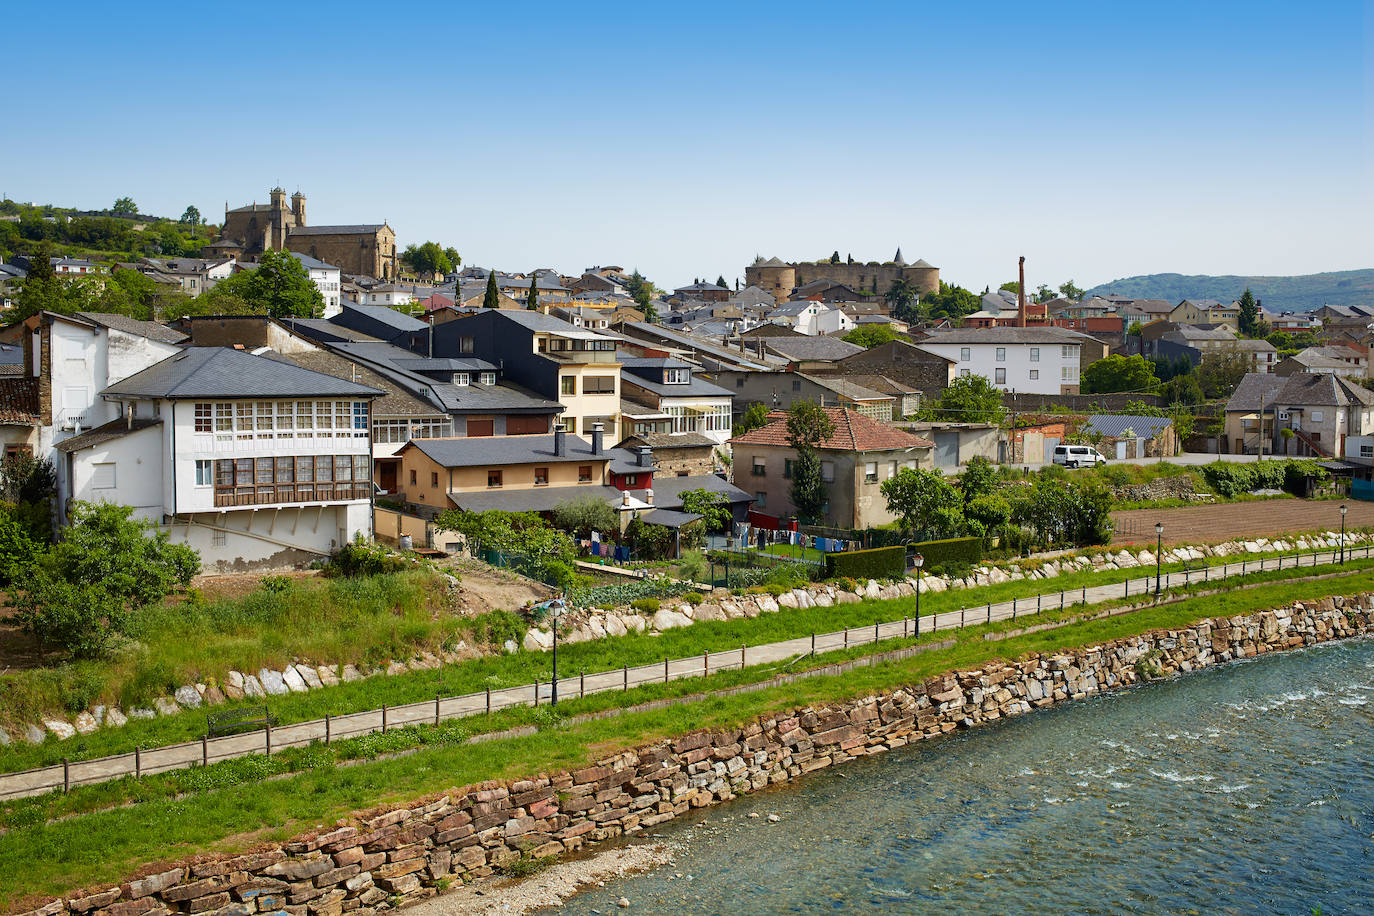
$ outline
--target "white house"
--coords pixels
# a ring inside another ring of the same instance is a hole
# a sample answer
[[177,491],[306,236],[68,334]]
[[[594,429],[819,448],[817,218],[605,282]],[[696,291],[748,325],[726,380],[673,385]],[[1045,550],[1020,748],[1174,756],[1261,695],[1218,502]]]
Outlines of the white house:
[[407,307],[418,300],[413,287],[389,283],[374,286],[359,296],[359,304],[387,306],[392,308]]
[[231,276],[238,264],[233,256],[213,259],[187,258],[159,259],[146,257],[140,262],[139,267],[149,269],[179,282],[183,290],[193,296],[201,295],[214,287],[219,281]]
[[619,358],[622,371],[621,427],[625,435],[648,431],[674,434],[695,433],[706,436],[718,445],[724,445],[731,437],[733,392],[694,376],[691,365],[676,358],[623,357]]
[[998,389],[1041,394],[1076,394],[1079,390],[1083,343],[1092,339],[1078,332],[1055,327],[1002,327],[967,328],[937,333],[919,342],[920,349],[954,360],[953,373],[958,376],[982,375]]
[[117,415],[110,421],[61,442],[57,447],[64,468],[59,493],[60,511],[65,515],[71,500],[114,502],[135,507],[137,515],[163,525],[174,542],[189,544],[200,552],[205,568],[220,571],[288,566],[316,559],[358,535],[372,538],[372,467],[369,403],[382,391],[230,347],[192,347],[105,388],[100,397]]
[[[341,268],[297,252],[290,252],[305,268],[311,280],[320,292],[324,301],[323,318],[328,319],[341,312],[340,298],[341,294]],[[409,301],[415,301],[412,294]]]
[[784,324],[807,336],[818,336],[846,332],[853,329],[854,321],[838,307],[822,302],[810,300],[801,300],[782,304],[769,315],[773,323]]

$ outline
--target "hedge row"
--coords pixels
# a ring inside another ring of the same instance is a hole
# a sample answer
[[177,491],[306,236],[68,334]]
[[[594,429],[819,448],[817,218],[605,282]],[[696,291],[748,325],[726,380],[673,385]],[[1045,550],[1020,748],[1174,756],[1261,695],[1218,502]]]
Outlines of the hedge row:
[[982,561],[984,554],[984,540],[979,537],[960,537],[922,542],[913,545],[913,549],[922,555],[925,569],[965,569],[976,565]]
[[1330,474],[1312,459],[1287,459],[1242,464],[1226,462],[1218,462],[1203,466],[1202,471],[1205,481],[1216,493],[1224,498],[1232,498],[1241,493],[1261,489],[1284,489],[1297,496],[1306,495],[1307,478],[1314,478],[1319,482],[1325,480]]
[[889,579],[904,576],[906,569],[906,548],[901,546],[886,547],[842,552],[830,552],[825,555],[825,578],[849,577],[855,579],[882,578]]

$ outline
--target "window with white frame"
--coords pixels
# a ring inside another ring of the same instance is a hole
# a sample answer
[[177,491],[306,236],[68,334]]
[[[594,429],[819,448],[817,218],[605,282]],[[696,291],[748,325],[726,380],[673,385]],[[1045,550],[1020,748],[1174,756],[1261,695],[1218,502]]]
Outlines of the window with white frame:
[[821,468],[822,478],[824,482],[833,482],[835,478],[835,465],[833,461],[821,461]]
[[198,487],[208,487],[212,486],[214,482],[213,471],[213,461],[208,459],[199,459],[195,461],[195,485]]
[[1030,380],[1039,380],[1039,370],[1029,370],[1029,376]]
[[1310,419],[1314,422],[1322,422],[1324,418],[1324,413],[1320,410],[1312,410],[1310,414]]
[[960,370],[960,377],[971,377],[971,370],[966,368]]
[[731,409],[729,405],[718,405],[710,408],[706,415],[706,431],[723,432],[731,430]]
[[1040,362],[1040,348],[1036,347],[1031,347],[1029,350],[1029,362]]
[[410,422],[404,419],[373,420],[373,441],[380,444],[400,444],[410,440]]
[[417,419],[411,421],[411,437],[416,439],[443,438],[449,435],[450,425],[447,420],[427,419]]
[[971,348],[967,347],[962,347],[960,350],[960,361],[970,361],[971,357]]
[[1077,347],[1070,345],[1061,345],[1061,358],[1066,359],[1074,359],[1077,355]]
[[995,360],[999,362],[1005,362],[1007,358],[1007,351],[1005,347],[997,347],[995,350]]
[[92,481],[91,485],[93,489],[112,489],[116,487],[116,465],[112,462],[92,463]]
[[203,403],[198,402],[194,404],[194,431],[197,433],[209,433],[213,431],[213,405],[207,402]]
[[1070,366],[1063,366],[1061,370],[1061,380],[1072,380],[1076,378],[1076,367]]
[[480,384],[485,385],[496,385],[496,372],[481,372],[479,378]]
[[688,384],[690,381],[690,371],[685,368],[668,368],[664,370],[664,384]]
[[460,387],[469,385],[470,375],[466,372],[455,372],[452,377],[452,384]]
[[1006,369],[1001,367],[995,368],[995,375],[994,384],[1003,385],[1006,383]]

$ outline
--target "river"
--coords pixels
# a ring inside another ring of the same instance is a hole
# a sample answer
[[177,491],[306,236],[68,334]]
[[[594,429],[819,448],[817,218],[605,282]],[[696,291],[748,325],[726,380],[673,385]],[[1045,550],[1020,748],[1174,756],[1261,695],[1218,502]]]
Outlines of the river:
[[790,786],[759,793],[659,828],[655,834],[681,845],[670,865],[584,892],[567,902],[560,913],[610,915],[625,896],[633,913],[693,914],[842,913],[1325,914],[1374,912],[1374,639],[1278,654],[1077,702],[821,771]]

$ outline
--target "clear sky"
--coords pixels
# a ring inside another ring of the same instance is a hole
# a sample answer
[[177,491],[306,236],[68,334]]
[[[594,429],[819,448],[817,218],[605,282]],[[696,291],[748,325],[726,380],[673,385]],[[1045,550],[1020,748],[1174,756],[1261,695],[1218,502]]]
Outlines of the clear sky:
[[755,254],[800,259],[851,254],[857,259],[927,258],[951,281],[978,288],[1014,277],[1017,255],[1027,256],[1028,285],[1074,278],[1081,287],[1144,272],[1287,274],[1374,266],[1374,5],[1359,2],[823,3],[239,3],[221,8],[145,1],[120,7],[72,0],[31,6],[8,20],[5,47],[13,91],[0,134],[0,194],[19,200],[94,208],[129,194],[143,211],[177,216],[191,203],[216,222],[229,206],[264,200],[273,184],[306,193],[311,224],[389,221],[403,244],[433,239],[458,248],[466,263],[517,271],[545,265],[569,273],[597,263],[639,267],[662,287],[741,274]]

